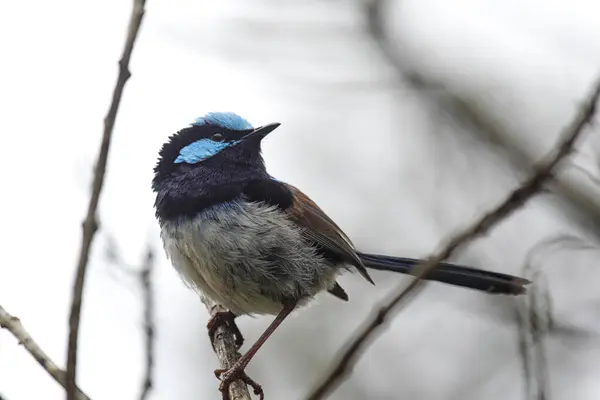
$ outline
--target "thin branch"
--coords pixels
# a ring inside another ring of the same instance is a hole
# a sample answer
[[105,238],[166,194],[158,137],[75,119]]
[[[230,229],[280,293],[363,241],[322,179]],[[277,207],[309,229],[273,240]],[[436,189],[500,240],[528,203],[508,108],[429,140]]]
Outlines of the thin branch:
[[90,250],[96,232],[98,227],[96,218],[98,205],[103,185],[111,139],[114,126],[125,84],[131,75],[129,68],[129,63],[144,13],[145,0],[134,0],[133,8],[130,19],[123,54],[119,64],[119,74],[114,90],[111,104],[104,122],[104,131],[96,165],[91,196],[86,217],[82,226],[82,242],[75,277],[69,321],[69,330],[67,361],[67,400],[76,400],[76,380],[77,352],[81,310],[83,298],[83,291]]
[[568,166],[578,171],[588,178],[592,183],[599,187],[600,187],[600,178],[594,175],[588,170],[581,166],[575,163],[572,163]]
[[543,255],[548,255],[557,250],[597,250],[597,248],[581,238],[570,235],[563,234],[554,236],[538,243],[529,251],[522,270],[523,276],[530,278],[535,282],[527,296],[516,303],[515,311],[518,327],[519,350],[525,383],[525,398],[535,400],[548,400],[550,396],[550,382],[545,341],[551,333],[557,334],[557,325],[553,318],[552,307],[552,301],[546,277],[543,273],[544,264],[538,259]]
[[[143,326],[145,358],[144,361],[144,373],[139,398],[141,400],[147,400],[153,387],[153,378],[155,367],[154,355],[155,353],[155,336],[156,332],[155,309],[155,296],[152,275],[154,268],[154,252],[151,244],[147,243],[144,260],[141,268],[129,264],[123,259],[117,242],[113,236],[105,232],[106,240],[105,257],[109,264],[117,267],[119,271],[125,274],[127,278],[133,278],[136,282],[136,289],[140,290],[142,299],[143,309]],[[124,283],[120,279],[118,283]],[[109,272],[114,269],[108,269]]]
[[[546,353],[545,340],[549,334],[552,327],[551,299],[546,280],[540,270],[536,269],[530,276],[536,282],[532,287],[527,297],[517,302],[515,311],[518,323],[519,351],[525,378],[525,397],[534,400],[549,400],[549,372]],[[528,271],[532,270],[532,265],[528,263],[523,271]]]
[[152,273],[154,266],[154,255],[152,249],[149,244],[147,251],[143,269],[140,272],[140,281],[143,292],[144,314],[144,326],[145,358],[145,371],[142,389],[139,399],[146,400],[148,397],[153,385],[154,361],[155,326],[155,307],[154,294],[152,282]]
[[437,85],[433,83],[426,81],[419,72],[411,69],[395,51],[393,47],[394,43],[388,40],[385,32],[384,17],[389,14],[387,8],[392,3],[388,0],[366,0],[365,5],[366,25],[367,33],[372,37],[374,42],[378,47],[384,57],[394,69],[400,79],[408,83],[417,89],[436,91],[442,89],[441,85]]
[[556,166],[572,151],[575,141],[579,138],[585,127],[592,119],[596,111],[596,104],[600,95],[600,79],[594,86],[590,96],[578,111],[574,121],[565,129],[557,146],[539,165],[534,173],[505,199],[498,207],[486,213],[464,230],[453,236],[440,252],[430,257],[423,263],[416,268],[414,274],[416,278],[405,287],[388,297],[379,308],[374,310],[363,325],[357,329],[357,333],[344,347],[336,365],[308,398],[312,400],[322,399],[329,392],[340,384],[342,379],[346,376],[364,349],[365,345],[370,341],[384,324],[397,306],[403,306],[402,301],[411,295],[415,295],[423,286],[423,279],[444,260],[450,256],[456,250],[467,244],[476,238],[485,234],[493,227],[520,208],[529,200],[543,189],[544,184],[552,178]]
[[[220,362],[221,368],[227,369],[233,366],[241,356],[237,349],[235,341],[235,334],[229,326],[223,324],[217,328],[212,345],[215,353]],[[247,387],[242,381],[239,380],[232,383],[229,388],[229,395],[231,400],[252,400]],[[210,314],[211,319],[219,312],[229,311],[211,300],[203,296],[202,300]]]
[[[16,338],[41,366],[44,369],[62,386],[66,389],[67,386],[66,373],[56,365],[40,347],[24,328],[18,318],[11,315],[3,308],[0,305],[0,327],[8,330]],[[78,400],[91,400],[86,394],[77,387],[75,387],[75,398]]]

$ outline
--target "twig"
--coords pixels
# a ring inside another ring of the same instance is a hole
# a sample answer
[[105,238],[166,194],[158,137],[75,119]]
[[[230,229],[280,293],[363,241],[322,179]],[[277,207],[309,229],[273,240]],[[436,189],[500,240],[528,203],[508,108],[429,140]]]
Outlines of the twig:
[[[237,349],[234,332],[227,325],[223,324],[217,328],[212,345],[215,353],[220,362],[221,368],[227,369],[232,367],[241,356]],[[239,380],[232,383],[229,388],[229,395],[231,400],[252,400],[247,387],[242,381]],[[211,300],[203,296],[202,300],[210,314],[211,319],[219,312],[224,312],[229,311]]]
[[140,281],[143,292],[144,312],[145,368],[145,373],[140,396],[140,400],[146,400],[148,397],[153,385],[154,362],[155,308],[154,295],[151,276],[154,266],[154,255],[151,247],[149,246],[147,251],[143,269],[140,272]]
[[[525,397],[534,400],[549,400],[549,373],[545,345],[545,340],[550,332],[552,326],[551,299],[545,278],[538,269],[531,274],[531,279],[536,281],[527,297],[517,302],[515,311],[518,323],[519,350],[525,378]],[[531,264],[526,264],[524,271],[531,271]]]
[[544,279],[543,275],[535,274],[536,282],[526,299],[517,303],[516,311],[519,328],[520,353],[526,381],[526,398],[534,400],[549,400],[549,374],[545,344],[545,340],[549,333],[551,317],[549,313],[549,305],[545,302],[550,298],[546,285],[542,286]]
[[[0,327],[8,330],[16,338],[41,366],[44,369],[62,386],[66,389],[67,384],[65,371],[59,368],[39,346],[24,328],[18,318],[11,315],[3,308],[0,305]],[[90,400],[90,398],[77,387],[75,387],[75,395],[77,400]]]
[[490,229],[522,206],[531,198],[542,190],[545,183],[552,178],[554,168],[571,152],[574,144],[596,112],[596,104],[600,95],[600,79],[594,86],[590,96],[579,110],[573,122],[565,129],[557,146],[539,165],[536,171],[518,188],[511,193],[498,207],[486,213],[464,230],[453,236],[440,252],[430,257],[423,263],[416,268],[414,274],[416,278],[405,287],[388,297],[379,308],[375,308],[363,325],[357,329],[357,332],[344,348],[337,364],[308,398],[312,400],[321,399],[330,391],[338,385],[354,364],[368,341],[374,337],[396,306],[401,305],[401,301],[423,287],[422,279],[455,251],[479,236],[486,234]]
[[590,171],[579,165],[572,162],[569,166],[574,169],[580,172],[588,178],[591,182],[600,187],[600,178],[596,176],[593,175]]
[[137,287],[141,292],[143,307],[143,325],[145,356],[144,366],[145,370],[140,392],[139,399],[144,400],[148,398],[153,386],[153,378],[155,366],[154,361],[155,337],[156,332],[155,311],[155,297],[152,278],[152,274],[154,269],[154,252],[150,243],[146,246],[145,257],[141,268],[133,266],[125,262],[122,257],[116,241],[111,235],[105,233],[107,246],[105,250],[105,255],[107,260],[110,264],[115,266],[129,278],[135,278]]
[[418,71],[411,70],[408,66],[404,64],[402,58],[396,53],[392,47],[393,43],[388,40],[385,33],[384,16],[388,15],[386,8],[390,6],[390,0],[368,0],[363,4],[365,5],[366,25],[367,33],[372,37],[382,54],[394,69],[400,79],[407,82],[417,89],[426,90],[439,90],[441,87],[425,80]]
[[527,296],[516,303],[515,312],[518,325],[519,350],[525,383],[525,398],[535,400],[548,400],[550,386],[549,371],[546,354],[545,341],[549,334],[557,332],[556,325],[552,313],[552,301],[546,277],[542,272],[544,264],[536,259],[540,256],[560,249],[583,250],[598,250],[593,245],[578,237],[566,234],[561,234],[549,238],[536,244],[528,253],[523,269],[523,276],[535,282]]
[[82,241],[75,277],[69,321],[69,330],[67,361],[67,400],[75,400],[76,384],[77,351],[81,309],[83,298],[83,290],[91,245],[98,227],[96,216],[100,196],[103,185],[111,138],[117,114],[125,84],[131,75],[129,68],[129,63],[144,13],[145,0],[134,0],[133,7],[129,23],[128,30],[122,57],[119,63],[119,72],[110,107],[104,122],[104,132],[96,164],[91,196],[86,217],[82,226]]

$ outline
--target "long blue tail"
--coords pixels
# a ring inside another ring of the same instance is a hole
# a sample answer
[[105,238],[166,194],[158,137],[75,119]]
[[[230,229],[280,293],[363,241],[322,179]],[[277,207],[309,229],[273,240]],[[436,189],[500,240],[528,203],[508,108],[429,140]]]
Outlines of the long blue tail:
[[[425,279],[478,290],[493,294],[507,294],[516,295],[526,293],[525,285],[531,283],[526,279],[510,275],[446,263],[441,263],[439,267],[426,277]],[[410,274],[414,267],[423,261],[422,260],[373,254],[363,253],[358,254],[365,266],[372,269],[395,272],[405,274]]]

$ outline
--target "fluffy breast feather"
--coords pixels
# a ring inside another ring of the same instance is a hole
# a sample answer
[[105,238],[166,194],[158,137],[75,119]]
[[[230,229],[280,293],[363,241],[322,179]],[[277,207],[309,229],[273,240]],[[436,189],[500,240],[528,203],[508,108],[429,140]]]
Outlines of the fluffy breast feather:
[[236,314],[277,314],[281,309],[282,301],[289,299],[297,300],[301,305],[320,291],[333,287],[339,268],[325,261],[303,238],[300,229],[277,207],[239,200],[212,206],[193,218],[165,221],[162,226],[161,235],[167,253],[172,263],[187,285],[226,307]]

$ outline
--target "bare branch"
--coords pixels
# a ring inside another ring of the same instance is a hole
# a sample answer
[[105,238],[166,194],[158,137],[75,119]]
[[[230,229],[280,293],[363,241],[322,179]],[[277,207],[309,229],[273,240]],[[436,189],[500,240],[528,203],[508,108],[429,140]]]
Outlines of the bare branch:
[[366,26],[367,32],[372,38],[384,57],[394,69],[400,79],[404,80],[417,89],[426,90],[438,90],[442,88],[441,85],[437,85],[424,79],[418,71],[414,71],[405,64],[400,56],[395,51],[393,47],[393,43],[388,40],[385,33],[384,18],[387,14],[386,8],[391,5],[389,0],[367,0],[365,4]]
[[[66,389],[67,386],[66,373],[56,365],[40,347],[24,328],[18,318],[11,315],[0,306],[0,327],[8,330],[16,338],[41,366],[44,369],[62,386]],[[90,398],[77,387],[75,387],[75,398],[78,400],[90,400]]]
[[539,259],[543,255],[551,256],[556,250],[574,250],[597,251],[597,247],[579,237],[566,234],[559,234],[537,243],[528,253],[523,269],[523,275],[535,282],[528,294],[528,296],[519,300],[516,304],[515,312],[518,325],[519,351],[525,380],[525,398],[536,400],[548,400],[550,396],[550,383],[546,347],[546,340],[550,334],[565,333],[565,327],[554,321],[552,310],[553,304],[546,277],[543,272],[546,268]]
[[442,249],[416,268],[414,274],[416,278],[405,287],[388,297],[379,308],[375,308],[364,324],[358,328],[354,337],[344,346],[336,365],[325,377],[321,384],[310,394],[309,399],[314,400],[324,398],[326,394],[339,385],[343,377],[345,377],[364,349],[365,345],[372,339],[387,319],[397,306],[403,305],[402,301],[411,295],[415,295],[417,290],[422,288],[424,284],[423,279],[444,260],[450,256],[456,250],[467,244],[476,238],[485,234],[494,226],[520,208],[529,200],[543,189],[544,184],[552,178],[556,166],[572,151],[575,141],[579,138],[585,127],[592,119],[596,111],[596,104],[600,95],[600,79],[594,86],[589,97],[579,110],[573,122],[565,129],[557,146],[539,165],[536,171],[504,200],[498,207],[486,213],[464,230],[454,235]]
[[[235,335],[233,331],[229,326],[222,324],[217,328],[212,345],[215,353],[220,362],[221,368],[227,369],[232,367],[238,360],[241,356],[237,349],[235,341]],[[231,400],[252,400],[247,387],[242,381],[239,380],[232,383],[229,388],[229,395]],[[211,300],[203,296],[202,300],[210,314],[211,319],[219,312],[229,311]]]
[[154,266],[154,252],[149,244],[143,268],[140,272],[140,281],[143,292],[144,315],[145,367],[145,373],[140,396],[140,400],[146,400],[148,397],[153,385],[154,362],[155,324],[155,305],[152,281],[152,273]]
[[535,283],[525,298],[516,303],[516,315],[518,323],[519,349],[525,380],[525,397],[534,400],[549,400],[549,372],[546,353],[545,340],[550,333],[553,325],[552,312],[552,303],[545,276],[541,273],[540,268],[534,268],[531,257],[537,248],[537,245],[530,254],[523,270],[527,277],[531,278]]
[[123,54],[119,64],[119,75],[114,90],[111,104],[104,122],[104,132],[96,164],[91,196],[86,217],[82,226],[82,241],[75,277],[69,321],[69,333],[67,359],[67,400],[76,400],[76,380],[77,352],[81,310],[83,298],[83,291],[90,250],[97,228],[97,210],[104,179],[111,139],[114,126],[125,84],[131,75],[129,68],[129,63],[133,49],[144,14],[145,0],[134,0],[133,8],[130,19]]
[[[141,268],[129,264],[122,258],[120,249],[116,240],[113,236],[104,232],[106,240],[105,256],[110,265],[114,266],[128,278],[134,278],[137,288],[141,293],[143,308],[143,326],[145,358],[144,361],[144,373],[139,398],[141,400],[147,400],[153,387],[153,378],[155,367],[154,356],[156,327],[155,316],[155,297],[152,276],[154,268],[154,252],[151,243],[147,243],[144,260]],[[113,269],[107,269],[108,273]],[[118,283],[124,283],[120,279]]]
[[516,311],[519,334],[519,351],[523,367],[526,384],[526,398],[534,400],[549,400],[549,373],[545,345],[545,340],[550,332],[552,320],[548,301],[550,297],[543,275],[537,274],[533,277],[536,281],[526,299],[517,303]]

